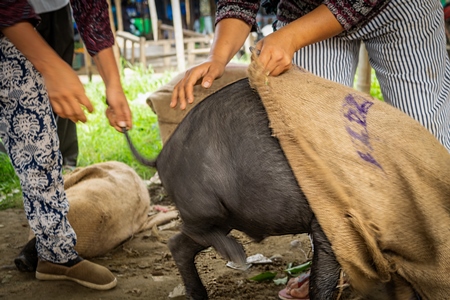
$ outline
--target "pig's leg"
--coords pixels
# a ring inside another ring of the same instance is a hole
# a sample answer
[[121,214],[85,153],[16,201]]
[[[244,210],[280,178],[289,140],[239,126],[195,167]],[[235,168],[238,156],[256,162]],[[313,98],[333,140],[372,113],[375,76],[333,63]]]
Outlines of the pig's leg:
[[205,249],[206,247],[199,244],[183,233],[179,233],[169,239],[168,245],[185,285],[186,291],[186,295],[188,298],[197,300],[204,299],[208,299],[207,291],[203,285],[197,271],[195,264],[195,257],[197,253]]
[[310,288],[309,295],[311,300],[324,300],[335,299],[336,287],[338,283],[340,275],[340,270],[341,268],[332,250],[331,245],[324,233],[317,220],[314,218],[311,224],[311,230],[313,238],[314,251],[311,269],[310,284]]

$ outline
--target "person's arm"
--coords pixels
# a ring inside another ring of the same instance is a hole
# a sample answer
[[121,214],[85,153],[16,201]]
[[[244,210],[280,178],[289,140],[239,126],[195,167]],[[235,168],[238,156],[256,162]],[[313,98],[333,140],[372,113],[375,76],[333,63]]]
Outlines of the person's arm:
[[291,67],[291,62],[295,52],[304,47],[324,40],[335,36],[345,31],[349,31],[359,26],[361,26],[377,14],[388,4],[389,0],[375,0],[371,1],[359,0],[347,1],[349,0],[324,0],[322,4],[312,11],[297,19],[275,32],[271,34],[259,42],[256,47],[260,52],[259,60],[265,67],[266,74],[276,76],[282,73]]
[[170,106],[175,108],[179,102],[180,108],[185,110],[187,103],[193,103],[194,97],[193,93],[194,85],[198,84],[201,79],[201,85],[205,88],[210,87],[215,79],[223,75],[226,66],[244,43],[250,32],[251,26],[243,21],[232,18],[227,18],[219,22],[216,27],[213,41],[209,55],[205,62],[187,71],[185,76],[174,88],[172,95]]
[[335,36],[344,31],[344,28],[328,8],[324,5],[321,5],[314,10],[269,35],[257,43],[256,49],[260,51],[259,60],[262,64],[266,73],[272,76],[276,76],[287,70],[291,67],[294,53],[304,47],[312,44]]
[[111,29],[109,18],[108,4],[106,0],[70,0],[74,18],[81,37],[90,55],[93,56],[102,50],[114,46],[114,36]]
[[15,46],[34,66],[43,76],[52,107],[54,112],[64,118],[70,119],[74,122],[80,121],[85,122],[86,118],[80,104],[87,108],[89,112],[93,111],[92,105],[86,96],[82,85],[77,75],[68,64],[63,61],[45,41],[28,21],[22,21],[8,27],[2,28],[2,32]]
[[[228,64],[234,56],[241,48],[249,34],[251,29],[250,25],[239,19],[227,18],[218,23],[216,28],[214,38],[208,58],[209,61],[215,61],[224,65]],[[209,86],[211,85],[207,78],[204,78],[202,82],[204,87]],[[203,83],[207,83],[207,86]]]
[[92,57],[105,84],[106,90],[106,96],[108,103],[108,107],[106,111],[106,115],[109,121],[110,125],[120,132],[122,132],[122,127],[129,129],[132,127],[131,112],[121,84],[119,71],[114,56],[112,48],[115,43],[109,20],[108,4],[106,0],[71,0],[71,5],[73,9],[73,14],[81,36],[89,53]]
[[106,112],[110,125],[114,127],[118,131],[122,132],[121,128],[124,127],[131,130],[132,124],[131,112],[121,84],[120,76],[112,48],[107,48],[97,53],[93,58],[100,75],[102,78],[106,88],[106,95],[108,106]]
[[369,21],[383,9],[384,9],[391,0],[373,0],[369,1],[365,0],[324,0],[322,4],[326,6],[330,12],[331,12],[346,31],[350,31],[358,27],[362,26]]
[[14,1],[0,1],[0,29],[2,29],[13,25],[16,23],[23,21],[27,21],[35,25],[37,24],[40,19],[33,9],[31,5],[29,4],[27,0],[16,0]]
[[193,93],[194,85],[201,84],[204,88],[208,88],[212,85],[214,80],[222,76],[226,66],[236,53],[242,47],[252,28],[256,27],[256,15],[260,6],[260,0],[219,0],[217,4],[216,23],[214,38],[209,55],[205,62],[188,70],[185,76],[175,87],[172,96],[170,106],[175,108],[179,103],[182,110],[186,108],[187,103],[193,103],[194,97]]

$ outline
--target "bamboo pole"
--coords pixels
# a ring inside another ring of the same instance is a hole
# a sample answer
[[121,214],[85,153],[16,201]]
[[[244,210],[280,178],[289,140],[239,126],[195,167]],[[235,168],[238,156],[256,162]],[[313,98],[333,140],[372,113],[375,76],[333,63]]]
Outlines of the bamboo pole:
[[123,31],[124,30],[123,23],[123,18],[122,11],[121,0],[114,0],[116,9],[117,26],[117,30],[119,31]]
[[361,43],[359,55],[359,59],[357,75],[356,89],[362,92],[366,93],[370,93],[371,83],[371,68],[367,51],[365,45]]
[[116,42],[116,36],[115,32],[114,19],[111,6],[111,0],[107,0],[108,4],[108,6],[109,16],[111,29],[113,34],[115,43],[114,44],[112,47],[117,66],[119,69],[120,71],[120,54],[117,43]]
[[152,27],[153,38],[156,42],[159,39],[158,34],[158,19],[156,7],[155,2],[155,0],[148,0],[148,4],[149,8],[151,21]]
[[184,52],[183,30],[182,25],[182,20],[181,13],[180,4],[179,0],[171,0],[172,6],[172,10],[174,30],[175,35],[176,55],[177,59],[178,71],[184,71],[186,67]]

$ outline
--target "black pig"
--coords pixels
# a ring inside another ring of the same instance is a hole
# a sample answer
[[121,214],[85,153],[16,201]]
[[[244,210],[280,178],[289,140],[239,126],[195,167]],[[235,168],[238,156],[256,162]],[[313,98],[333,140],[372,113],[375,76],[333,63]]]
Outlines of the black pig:
[[205,99],[190,111],[164,146],[156,161],[150,161],[140,156],[126,135],[133,153],[140,162],[157,169],[163,185],[179,210],[183,223],[180,233],[172,237],[169,242],[169,248],[178,267],[186,288],[187,297],[194,299],[208,299],[207,292],[200,279],[194,261],[196,254],[211,245],[225,258],[237,263],[245,263],[246,256],[242,245],[228,235],[233,228],[245,233],[256,241],[260,241],[269,236],[290,234],[309,233],[313,238],[314,251],[310,281],[310,299],[334,299],[340,273],[340,268],[329,242],[308,204],[307,200],[297,182],[277,139],[272,136],[268,117],[258,94],[252,90],[247,79],[243,79],[224,88]]

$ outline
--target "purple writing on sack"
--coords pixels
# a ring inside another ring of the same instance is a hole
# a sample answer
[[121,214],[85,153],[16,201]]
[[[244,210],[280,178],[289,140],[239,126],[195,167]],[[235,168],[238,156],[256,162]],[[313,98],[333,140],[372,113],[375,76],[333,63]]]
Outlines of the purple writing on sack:
[[345,128],[350,137],[358,155],[365,161],[370,163],[382,169],[381,165],[377,161],[373,156],[372,153],[374,151],[370,141],[369,133],[367,127],[367,116],[370,108],[374,103],[361,96],[349,94],[345,98],[342,106],[343,110],[343,115],[347,121]]

